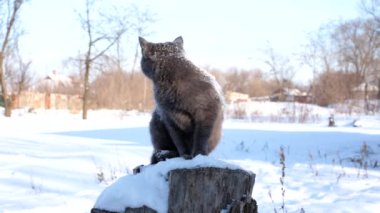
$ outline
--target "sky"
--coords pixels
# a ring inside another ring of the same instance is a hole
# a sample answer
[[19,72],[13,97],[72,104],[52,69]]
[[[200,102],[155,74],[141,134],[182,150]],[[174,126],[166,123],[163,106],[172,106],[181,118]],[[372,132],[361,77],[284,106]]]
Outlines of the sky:
[[[178,36],[182,36],[184,40],[184,47],[188,57],[197,65],[212,67],[224,70],[234,67],[248,69],[260,68],[266,72],[264,51],[269,45],[279,54],[291,56],[301,51],[307,41],[308,35],[330,21],[355,18],[361,15],[358,8],[359,0],[265,0],[236,0],[232,1],[222,0],[194,0],[190,1],[174,0],[147,0],[133,1],[113,0],[105,3],[113,2],[124,6],[133,3],[143,10],[148,9],[156,20],[147,29],[150,33],[144,38],[153,42],[161,42],[174,40]],[[44,0],[31,0],[24,6],[21,16],[21,24],[25,33],[21,40],[21,47],[22,55],[27,59],[32,61],[32,68],[34,72],[44,75],[54,70],[61,72],[70,72],[64,67],[62,62],[69,57],[74,57],[83,52],[87,41],[79,22],[78,13],[84,6],[84,0],[62,0],[58,1]],[[125,50],[125,56],[130,58],[134,53],[138,39],[129,37]],[[296,74],[296,81],[307,81],[312,75],[305,68]]]

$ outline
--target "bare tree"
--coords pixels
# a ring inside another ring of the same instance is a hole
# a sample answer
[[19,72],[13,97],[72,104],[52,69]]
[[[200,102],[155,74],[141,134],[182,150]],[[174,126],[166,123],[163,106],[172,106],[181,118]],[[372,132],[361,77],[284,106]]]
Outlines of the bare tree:
[[270,83],[264,76],[264,72],[259,69],[243,70],[235,68],[231,68],[226,71],[222,71],[214,68],[206,67],[205,69],[213,75],[217,81],[221,86],[225,94],[230,91],[248,94],[251,97],[269,96],[271,92]]
[[265,63],[269,66],[269,70],[270,74],[276,82],[277,84],[277,89],[285,87],[290,87],[292,84],[292,79],[294,78],[295,74],[295,70],[293,66],[291,64],[290,59],[275,52],[273,48],[269,45],[265,51],[268,57],[265,61]]
[[[137,34],[137,36],[142,37],[146,36],[150,34],[151,33],[147,31],[148,27],[149,24],[155,21],[154,17],[153,16],[150,12],[151,11],[147,10],[140,12],[140,11],[136,6],[135,8],[135,12],[134,14],[135,20],[133,24],[133,27]],[[135,52],[132,67],[131,72],[132,70],[133,73],[136,68],[137,60],[139,56],[140,48],[140,44],[137,42],[136,41]]]
[[21,7],[25,1],[21,0],[12,0],[14,1],[8,0],[9,1],[4,0],[0,0],[0,10],[7,10],[5,11],[1,11],[0,22],[0,30],[1,28],[0,37],[1,46],[0,53],[0,79],[2,96],[4,101],[5,108],[4,115],[10,118],[12,109],[12,101],[10,96],[8,92],[7,84],[5,76],[5,70],[4,65],[5,59],[7,55],[7,51],[13,37],[16,24]]
[[[84,14],[80,14],[80,19],[83,29],[86,33],[88,40],[87,49],[85,54],[84,63],[84,89],[83,94],[82,117],[83,119],[87,119],[88,103],[89,99],[90,85],[90,72],[94,63],[98,58],[102,56],[113,46],[119,41],[121,37],[127,30],[127,22],[120,17],[116,16],[111,16],[110,14],[106,14],[95,9],[95,0],[86,0],[85,10]],[[97,14],[93,13],[97,12]]]
[[[149,35],[150,33],[151,32],[147,31],[149,24],[150,24],[155,21],[155,19],[150,11],[146,9],[147,10],[141,10],[134,6],[134,13],[133,15],[135,18],[132,25],[134,30],[137,35],[137,36],[142,37]],[[147,90],[150,85],[150,81],[149,83],[147,78],[143,78],[143,99],[142,104],[144,109],[146,109],[149,104],[149,102],[147,99],[151,92]],[[134,76],[134,73],[136,69],[137,61],[139,57],[140,50],[140,46],[139,41],[138,43],[136,38],[135,51],[133,61],[131,69],[131,78],[135,77]],[[130,102],[134,102],[134,101],[131,95],[130,100]]]
[[[303,56],[303,61],[313,69],[314,75],[312,90],[317,102],[324,104],[337,103],[337,101],[344,101],[348,99],[356,99],[357,94],[361,94],[364,101],[365,112],[368,112],[369,106],[369,93],[368,88],[370,84],[377,84],[380,76],[378,65],[380,64],[380,36],[377,26],[376,20],[372,18],[367,19],[359,18],[351,20],[330,23],[321,28],[318,32],[313,34]],[[363,93],[353,91],[362,86],[364,89]]]
[[32,61],[24,61],[24,60],[21,56],[19,49],[18,42],[18,38],[13,48],[12,47],[13,52],[10,52],[9,59],[5,64],[6,70],[6,77],[9,81],[10,86],[13,93],[15,93],[19,95],[24,91],[28,90],[31,86],[33,79],[33,74],[30,69],[30,64],[31,66]]
[[[141,111],[151,110],[153,106],[152,90],[152,86],[150,82],[148,82],[148,87],[147,94],[144,94],[144,89],[141,85],[143,84],[145,77],[141,72],[134,74],[130,72],[124,72],[116,69],[103,72],[101,74],[97,75],[96,79],[92,82],[92,87],[94,92],[92,98],[96,107],[102,108],[121,109],[128,110],[137,109]],[[148,102],[144,100],[144,95],[149,96]],[[133,79],[130,75],[134,75]]]
[[359,6],[361,10],[365,12],[365,13],[369,15],[373,18],[374,18],[378,25],[377,27],[379,27],[380,23],[380,0],[361,0],[361,2]]
[[[309,38],[308,42],[305,46],[304,51],[300,55],[301,61],[312,70],[313,75],[309,90],[313,96],[313,102],[317,101],[316,96],[320,93],[319,89],[316,84],[318,83],[320,86],[320,83],[321,77],[325,72],[331,72],[336,69],[336,63],[335,56],[332,50],[331,37],[331,32],[334,28],[332,24],[327,24],[322,26],[315,32],[309,34]],[[331,75],[328,74],[323,76],[323,79],[325,79]]]
[[[348,99],[352,98],[352,85],[355,80],[354,73],[349,73],[341,71],[333,71],[329,70],[319,74],[315,81],[314,85],[315,89],[313,93],[315,97],[315,102],[319,105],[323,106],[327,106],[331,104],[335,104],[342,103]],[[348,106],[348,108],[352,109],[352,106]]]
[[[374,26],[376,32],[376,36],[379,37],[380,37],[380,0],[361,0],[360,9],[374,19],[376,26]],[[374,66],[377,67],[377,79],[378,91],[377,98],[379,101],[379,106],[380,104],[380,67],[380,59],[378,58],[375,62]],[[378,49],[380,48],[380,44],[379,42],[376,48]]]
[[333,70],[336,64],[334,60],[334,54],[331,48],[331,32],[334,27],[332,24],[328,24],[319,28],[317,32],[310,34],[309,39],[309,43],[305,46],[305,51],[302,56],[303,62],[312,68],[313,72],[313,77],[317,77],[320,72],[329,71]]
[[376,25],[373,19],[369,19],[365,20],[361,19],[354,19],[356,20],[347,21],[340,24],[332,35],[335,46],[336,52],[338,56],[338,63],[341,70],[348,72],[352,72],[356,74],[357,81],[355,87],[359,84],[364,84],[364,92],[363,97],[365,104],[365,112],[367,112],[369,107],[368,88],[369,83],[377,83],[379,69],[375,65],[379,59],[380,51],[380,36],[376,29]]

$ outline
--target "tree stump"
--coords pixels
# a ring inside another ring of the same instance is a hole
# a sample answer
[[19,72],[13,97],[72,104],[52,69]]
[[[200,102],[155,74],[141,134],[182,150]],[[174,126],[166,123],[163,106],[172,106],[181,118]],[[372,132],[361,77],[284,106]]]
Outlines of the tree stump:
[[[169,172],[168,177],[169,192],[168,209],[168,213],[197,212],[218,213],[222,212],[229,213],[257,213],[257,206],[256,201],[251,198],[252,191],[255,181],[255,174],[239,169],[234,169],[210,167],[201,167],[197,168],[175,169]],[[148,207],[144,206],[139,208],[126,208],[124,212],[133,213],[149,213],[158,212]],[[109,211],[97,209],[92,209],[91,213],[114,213]]]
[[169,206],[168,210],[170,213],[181,212],[219,212],[223,209],[227,208],[229,204],[236,200],[240,200],[244,197],[251,197],[253,187],[255,179],[255,175],[243,170],[236,170],[208,167],[204,168],[178,169],[171,171],[169,175]]

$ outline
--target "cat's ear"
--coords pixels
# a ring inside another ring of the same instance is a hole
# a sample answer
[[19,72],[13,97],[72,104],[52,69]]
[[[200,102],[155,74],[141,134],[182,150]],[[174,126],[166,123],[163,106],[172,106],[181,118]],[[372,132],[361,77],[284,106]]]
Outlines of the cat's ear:
[[182,36],[180,36],[176,38],[173,42],[182,46],[183,46],[183,40]]
[[151,51],[152,47],[153,49],[154,44],[149,42],[143,38],[141,37],[139,37],[139,41],[141,48],[142,57],[152,59],[150,60],[154,60],[156,59],[156,55],[155,55],[156,53]]
[[142,49],[142,50],[146,50],[148,46],[149,42],[143,38],[141,37],[139,37],[139,42]]

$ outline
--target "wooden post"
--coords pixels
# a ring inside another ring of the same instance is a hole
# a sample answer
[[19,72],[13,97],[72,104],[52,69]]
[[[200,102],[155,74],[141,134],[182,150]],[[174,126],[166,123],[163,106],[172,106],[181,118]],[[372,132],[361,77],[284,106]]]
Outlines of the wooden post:
[[[256,201],[251,198],[252,191],[255,181],[255,174],[239,169],[235,169],[208,167],[199,168],[176,169],[169,172],[168,179],[169,188],[168,213],[196,212],[219,213],[222,212],[228,213],[257,213],[257,206]],[[153,213],[157,211],[148,207],[144,206],[139,208],[126,208],[124,213]],[[109,211],[96,209],[92,209],[91,213],[114,213]]]
[[236,200],[241,200],[242,198],[251,196],[255,179],[255,175],[243,170],[224,169],[220,168],[207,167],[205,168],[179,169],[171,171],[169,175],[169,199],[168,203],[169,207],[169,213],[182,212],[219,212],[223,209],[227,208],[229,204]]

